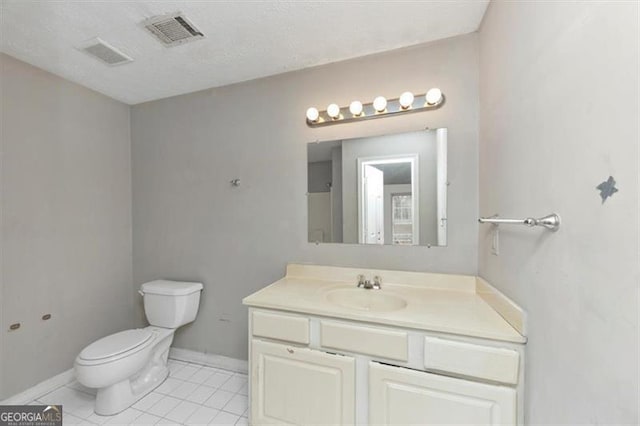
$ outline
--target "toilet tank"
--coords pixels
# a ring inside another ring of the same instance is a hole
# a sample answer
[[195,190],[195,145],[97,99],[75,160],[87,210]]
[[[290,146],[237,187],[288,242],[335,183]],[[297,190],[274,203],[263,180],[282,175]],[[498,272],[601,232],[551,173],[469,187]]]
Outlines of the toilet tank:
[[166,328],[174,329],[194,321],[198,312],[200,296],[203,286],[201,283],[191,282],[184,282],[164,280],[155,280],[157,281],[147,282],[141,286],[141,292],[143,296],[145,313],[148,321],[151,325]]

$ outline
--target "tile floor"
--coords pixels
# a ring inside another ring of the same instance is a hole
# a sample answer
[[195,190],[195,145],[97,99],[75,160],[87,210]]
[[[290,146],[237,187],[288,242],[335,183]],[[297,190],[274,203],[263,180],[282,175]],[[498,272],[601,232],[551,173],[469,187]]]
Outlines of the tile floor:
[[103,425],[248,425],[248,392],[247,375],[175,360],[169,360],[170,375],[164,383],[126,410],[114,416],[98,416],[93,411],[95,396],[95,390],[85,388],[77,382],[72,382],[34,400],[31,404],[63,404],[63,424]]

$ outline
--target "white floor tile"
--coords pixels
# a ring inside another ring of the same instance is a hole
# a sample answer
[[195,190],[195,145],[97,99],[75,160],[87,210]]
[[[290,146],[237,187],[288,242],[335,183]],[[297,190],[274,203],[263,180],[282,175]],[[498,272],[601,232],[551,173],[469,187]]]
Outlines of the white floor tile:
[[223,408],[223,410],[239,416],[243,415],[246,411],[248,407],[248,400],[247,396],[236,394],[232,398]]
[[210,387],[205,385],[201,385],[192,393],[185,400],[199,404],[203,404],[207,399],[211,397],[216,390],[216,388]]
[[168,363],[169,373],[170,376],[173,377],[179,371],[184,368],[187,364],[185,364],[179,363],[181,364],[175,363]]
[[69,424],[70,425],[84,425],[93,424],[88,421],[88,420],[77,417],[70,414],[64,414],[63,417],[63,421],[65,425]]
[[231,392],[235,393],[241,390],[244,385],[248,383],[246,377],[238,376],[234,376],[232,377],[219,387],[220,389]]
[[78,417],[85,418],[87,418],[94,414],[95,402],[91,402],[91,404],[87,406],[79,407],[75,407],[71,413],[72,414]]
[[200,366],[192,365],[188,365],[178,370],[173,376],[173,377],[177,379],[186,380],[192,377],[201,368]]
[[239,394],[244,395],[248,395],[248,383],[244,383],[246,384],[238,391]]
[[194,383],[202,384],[217,372],[217,370],[213,368],[207,367],[203,367],[187,380]]
[[236,422],[236,426],[248,426],[248,418],[246,417],[240,417],[238,421]]
[[132,408],[129,408],[114,416],[108,420],[105,424],[108,425],[128,425],[134,423],[134,420],[144,413],[140,411]]
[[133,405],[133,407],[142,411],[146,411],[157,402],[165,396],[154,391],[148,394]]
[[95,399],[95,390],[83,386],[76,381],[72,382],[42,396],[29,404],[42,405],[63,404],[65,424],[122,425],[184,424],[191,425],[209,424],[224,425],[247,425],[247,399],[248,387],[246,375],[231,372],[210,367],[173,360],[168,361],[173,377],[167,378],[163,384],[121,413],[113,416],[101,416],[94,413]]
[[163,417],[170,411],[178,405],[181,401],[181,400],[169,396],[165,396],[165,397],[161,399],[155,404],[151,408],[147,409],[148,413],[161,417]]
[[170,395],[176,398],[185,399],[198,388],[198,384],[189,382],[184,382],[172,391]]
[[187,419],[186,424],[191,426],[192,425],[207,425],[218,415],[219,411],[213,408],[203,406],[199,408]]
[[179,386],[184,383],[183,381],[175,379],[176,378],[169,377],[157,388],[153,391],[155,392],[163,394],[170,394]]
[[93,423],[96,424],[100,425],[104,424],[115,416],[101,416],[94,413],[87,417],[88,421]]
[[196,404],[187,401],[183,401],[163,417],[177,422],[182,423],[194,413],[200,406]]
[[135,419],[134,425],[138,426],[154,425],[157,423],[162,420],[162,418],[148,413],[143,413],[142,415]]
[[218,388],[231,378],[232,376],[229,374],[221,372],[217,372],[204,382],[206,385]]
[[72,388],[68,388],[63,386],[39,399],[42,402],[47,405],[63,404],[63,414],[71,414],[78,417],[83,418],[90,416],[93,412],[95,398],[91,395]]
[[214,419],[210,424],[215,425],[229,425],[233,426],[238,421],[240,417],[223,411],[221,411]]
[[221,409],[232,399],[234,395],[233,393],[221,390],[217,390],[209,399],[204,402],[204,405],[212,408]]
[[178,426],[182,426],[182,425],[171,420],[169,419],[163,418],[156,424],[159,425],[165,425]]

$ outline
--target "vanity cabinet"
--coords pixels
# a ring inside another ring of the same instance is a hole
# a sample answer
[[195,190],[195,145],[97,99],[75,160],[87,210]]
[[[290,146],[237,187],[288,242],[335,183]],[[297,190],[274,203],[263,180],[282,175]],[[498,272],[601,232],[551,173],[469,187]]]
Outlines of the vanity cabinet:
[[[249,309],[249,366],[250,424],[323,425],[391,426],[412,425],[524,425],[526,312],[480,277],[403,271],[367,270],[316,265],[288,264],[286,276],[242,300]],[[370,290],[356,286],[362,275],[369,277],[384,277],[382,289]]]
[[454,424],[477,425],[522,425],[522,348],[517,345],[429,333],[422,331],[263,309],[250,309],[250,318],[251,424],[324,425],[431,425]]
[[353,357],[332,354],[297,346],[252,339],[251,346],[251,370],[252,375],[251,392],[251,420],[254,425],[270,424],[305,425],[319,424],[326,425],[343,425],[354,424],[355,392],[355,361]]
[[430,425],[453,424],[478,425],[507,425],[516,423],[516,391],[512,388],[476,382],[372,362],[369,366],[369,424],[378,425]]

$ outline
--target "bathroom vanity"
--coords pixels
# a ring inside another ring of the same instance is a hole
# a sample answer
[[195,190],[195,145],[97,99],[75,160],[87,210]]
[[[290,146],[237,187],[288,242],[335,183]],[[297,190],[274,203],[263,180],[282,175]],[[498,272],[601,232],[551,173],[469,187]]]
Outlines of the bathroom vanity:
[[[525,345],[525,314],[520,308],[480,278],[471,276],[374,270],[290,264],[284,278],[244,299],[244,304],[249,306],[250,424],[342,425],[459,424],[510,425],[523,424],[523,404]],[[379,277],[380,289],[371,288],[375,277]]]

